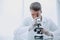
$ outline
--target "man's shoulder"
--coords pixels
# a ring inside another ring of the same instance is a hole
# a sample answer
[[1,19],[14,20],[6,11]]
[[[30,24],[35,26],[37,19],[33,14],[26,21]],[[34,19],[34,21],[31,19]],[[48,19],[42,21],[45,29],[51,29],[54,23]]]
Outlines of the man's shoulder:
[[27,26],[31,24],[32,22],[32,18],[28,17],[27,17],[23,19],[23,25]]
[[25,17],[23,20],[23,22],[27,22],[25,23],[30,22],[32,21],[32,18],[30,17]]
[[43,17],[43,22],[49,23],[53,22],[51,18],[47,17]]
[[49,17],[43,17],[44,20],[53,20]]
[[32,20],[32,18],[30,17],[24,17],[24,20]]

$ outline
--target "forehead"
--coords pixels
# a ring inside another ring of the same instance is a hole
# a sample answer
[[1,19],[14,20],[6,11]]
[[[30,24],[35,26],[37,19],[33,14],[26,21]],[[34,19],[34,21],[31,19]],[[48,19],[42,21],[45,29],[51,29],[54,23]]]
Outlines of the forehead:
[[40,11],[41,10],[37,11],[31,10],[32,13],[39,13]]
[[31,10],[32,14],[35,14],[40,13],[40,10],[38,11]]
[[39,12],[40,10],[39,11],[31,10],[31,12]]

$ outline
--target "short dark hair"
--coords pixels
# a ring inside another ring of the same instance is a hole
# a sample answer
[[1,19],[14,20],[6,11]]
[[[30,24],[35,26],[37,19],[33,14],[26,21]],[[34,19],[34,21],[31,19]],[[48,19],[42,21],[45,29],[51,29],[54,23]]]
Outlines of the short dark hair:
[[38,11],[41,10],[41,4],[38,2],[33,2],[30,6],[30,10]]

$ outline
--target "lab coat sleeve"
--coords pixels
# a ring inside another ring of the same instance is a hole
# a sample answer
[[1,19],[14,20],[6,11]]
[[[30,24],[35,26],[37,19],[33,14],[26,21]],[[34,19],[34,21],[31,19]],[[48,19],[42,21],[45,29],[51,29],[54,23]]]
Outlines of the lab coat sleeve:
[[[29,25],[28,20],[26,19],[23,20],[22,25],[21,24],[19,28],[15,30],[15,32],[14,32],[14,40],[25,40],[23,36],[24,34],[25,33],[28,27],[27,27]],[[27,27],[27,28],[26,27]]]
[[21,35],[21,29],[17,29],[16,31],[15,29],[14,36],[14,40],[22,40]]
[[57,34],[58,26],[51,20],[50,19],[48,24],[49,28],[49,32],[52,33],[54,38],[52,39],[54,39],[59,36],[55,35]]
[[60,40],[60,28],[54,32],[54,39],[52,40]]
[[21,27],[17,29],[14,33],[14,40],[27,40],[28,38],[27,33],[28,35],[28,27]]
[[54,22],[50,19],[48,22],[49,30],[53,32],[57,30],[58,28]]

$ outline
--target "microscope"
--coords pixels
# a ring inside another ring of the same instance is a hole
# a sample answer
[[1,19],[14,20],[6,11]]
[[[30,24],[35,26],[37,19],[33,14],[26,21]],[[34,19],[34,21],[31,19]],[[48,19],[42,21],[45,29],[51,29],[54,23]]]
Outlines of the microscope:
[[36,23],[36,25],[34,29],[34,33],[37,33],[34,35],[34,39],[37,40],[43,40],[43,33],[40,31],[43,29],[42,26],[42,22],[40,18],[37,18]]

